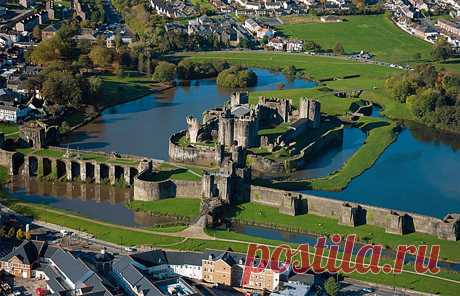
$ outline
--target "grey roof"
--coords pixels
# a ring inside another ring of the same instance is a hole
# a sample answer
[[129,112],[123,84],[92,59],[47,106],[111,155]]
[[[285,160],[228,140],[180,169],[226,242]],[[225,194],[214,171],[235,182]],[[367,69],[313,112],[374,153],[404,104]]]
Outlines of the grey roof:
[[76,259],[72,254],[61,249],[58,249],[50,258],[69,279],[74,283],[79,282],[83,277],[83,276],[89,272],[93,272],[79,260]]
[[236,117],[242,117],[250,113],[251,109],[250,110],[249,105],[241,105],[234,107],[231,111],[232,115],[234,115]]
[[170,251],[165,251],[168,262],[171,265],[185,265],[185,264],[189,265],[200,266],[202,265],[202,261],[203,259],[207,259],[203,253],[199,252],[190,252]]
[[127,256],[121,256],[113,265],[113,270],[117,275],[121,277],[131,285],[131,286],[136,287],[139,291],[143,291],[143,296],[163,296],[163,294],[149,279],[144,276],[144,274],[131,264],[131,258]]
[[[55,250],[50,249],[48,255],[52,255],[48,258],[59,268],[59,271],[52,267],[44,268],[44,271],[50,279],[53,284],[55,284],[54,280],[59,283],[62,281],[61,273],[65,274],[76,286],[82,289],[84,295],[103,295],[108,296],[112,295],[106,288],[103,283],[103,280],[84,263],[81,259],[74,257],[71,253],[59,248],[55,248]],[[66,289],[63,284],[61,284],[62,288]]]
[[151,250],[153,251],[149,251],[128,255],[131,259],[148,268],[155,266],[166,264],[168,262],[165,255],[164,251],[160,250]]
[[203,253],[206,259],[211,258],[212,258],[213,261],[222,260],[228,264],[228,265],[232,266],[238,263],[240,259],[244,259],[244,254],[233,253],[226,251],[225,252],[208,250]]
[[24,240],[19,246],[15,248],[8,254],[0,260],[5,262],[10,260],[11,258],[16,257],[21,260],[24,264],[31,265],[38,261],[41,252],[44,245],[44,242],[32,241]]
[[54,254],[59,248],[51,246],[48,246],[42,256],[42,257],[47,258],[51,258]]

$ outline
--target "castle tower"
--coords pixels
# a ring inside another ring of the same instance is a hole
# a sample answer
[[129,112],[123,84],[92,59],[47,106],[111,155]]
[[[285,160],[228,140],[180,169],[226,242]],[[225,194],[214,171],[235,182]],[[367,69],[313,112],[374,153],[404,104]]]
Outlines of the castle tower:
[[300,102],[299,111],[299,117],[308,119],[311,123],[313,128],[315,128],[319,127],[321,118],[320,107],[320,102],[318,101],[305,98],[301,98]]
[[232,152],[231,150],[232,156],[232,160],[235,164],[237,168],[243,168],[245,165],[245,159],[246,153],[245,149],[240,146],[232,146]]
[[302,98],[300,99],[299,108],[299,118],[308,118],[309,102],[311,101],[306,98]]
[[233,144],[234,140],[234,118],[233,118],[228,110],[226,110],[224,114],[219,117],[218,128],[218,140],[219,144],[226,146],[224,147],[229,147]]
[[192,143],[193,144],[198,142],[198,136],[201,125],[198,120],[198,119],[191,116],[187,116],[186,121],[188,126],[187,131],[188,138],[191,144]]
[[214,197],[214,175],[207,172],[206,171],[203,175],[202,180],[202,197],[205,199]]
[[234,92],[230,97],[230,104],[231,108],[232,108],[239,105],[248,104],[249,102],[249,96],[248,92]]
[[311,100],[309,105],[308,118],[312,123],[312,127],[314,128],[318,128],[320,125],[321,116],[320,109],[320,102],[315,100]]
[[252,113],[249,117],[235,119],[234,124],[234,139],[238,145],[244,148],[257,146],[259,144],[258,127],[258,123],[257,116]]

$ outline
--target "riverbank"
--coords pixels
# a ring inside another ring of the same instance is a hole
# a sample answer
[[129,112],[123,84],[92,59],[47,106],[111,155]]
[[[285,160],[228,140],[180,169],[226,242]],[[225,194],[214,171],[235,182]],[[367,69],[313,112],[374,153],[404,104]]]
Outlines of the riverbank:
[[63,133],[66,134],[71,132],[93,121],[99,117],[103,111],[109,108],[138,99],[150,94],[162,92],[175,86],[162,83],[152,83],[151,77],[139,74],[134,76],[124,76],[122,77],[114,75],[102,75],[96,76],[102,79],[101,92],[95,105],[96,109],[89,113],[78,111],[67,117],[64,121],[68,127]]

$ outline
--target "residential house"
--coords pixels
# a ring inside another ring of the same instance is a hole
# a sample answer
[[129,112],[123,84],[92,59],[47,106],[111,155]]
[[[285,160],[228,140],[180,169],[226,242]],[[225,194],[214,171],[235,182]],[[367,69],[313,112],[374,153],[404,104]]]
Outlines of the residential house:
[[59,29],[57,27],[55,24],[50,24],[42,30],[42,39],[48,39],[54,37]]
[[250,18],[249,18],[245,20],[244,27],[250,32],[254,34],[255,33],[261,29],[263,28],[254,20]]
[[18,22],[17,22],[15,27],[18,32],[28,31],[32,31],[35,26],[39,25],[39,19],[38,15],[34,14],[36,15],[32,15]]
[[340,23],[338,22],[343,22],[343,19],[337,16],[333,15],[325,15],[327,16],[322,16],[320,17],[320,21],[324,23],[331,23],[335,22]]
[[286,50],[289,52],[303,52],[304,50],[304,41],[302,40],[291,40],[291,39],[287,41],[286,46]]
[[275,38],[270,39],[267,44],[268,47],[273,48],[273,50],[278,51],[283,51],[285,50],[285,46],[286,44],[285,40],[279,37],[275,37]]
[[[15,248],[7,255],[0,259],[0,269],[7,273],[20,278],[28,279],[32,278],[33,274],[33,269],[39,265],[40,256],[46,246],[44,242],[24,240],[21,245]],[[2,116],[2,106],[0,106],[0,116]]]
[[460,25],[458,22],[454,22],[442,19],[439,19],[436,25],[442,30],[450,34],[460,37]]
[[70,293],[75,293],[75,295],[89,295],[111,296],[112,294],[106,287],[102,278],[95,272],[89,268],[87,264],[80,259],[76,257],[71,253],[60,248],[49,247],[43,255],[40,268],[37,272],[37,277],[45,279],[47,283],[47,290],[54,295],[67,295]]
[[21,103],[19,98],[11,91],[7,89],[0,89],[0,121],[14,122],[15,123],[22,120],[27,117],[31,109]]

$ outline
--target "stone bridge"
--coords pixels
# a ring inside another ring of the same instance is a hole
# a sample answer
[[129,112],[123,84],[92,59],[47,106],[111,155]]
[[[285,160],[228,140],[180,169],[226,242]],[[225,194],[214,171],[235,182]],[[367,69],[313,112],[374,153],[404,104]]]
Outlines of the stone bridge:
[[100,154],[107,157],[107,161],[95,160],[85,160],[78,156],[65,156],[60,157],[44,156],[33,154],[23,154],[19,152],[13,152],[2,150],[1,155],[0,164],[4,165],[9,168],[9,175],[16,175],[22,173],[26,176],[31,177],[37,176],[40,177],[50,177],[54,179],[64,179],[68,181],[78,180],[84,182],[93,182],[96,184],[108,183],[114,185],[119,182],[128,185],[133,185],[136,176],[147,167],[151,166],[151,160],[147,160],[140,158],[135,158],[132,162],[119,160],[116,158],[108,158],[108,154]]

